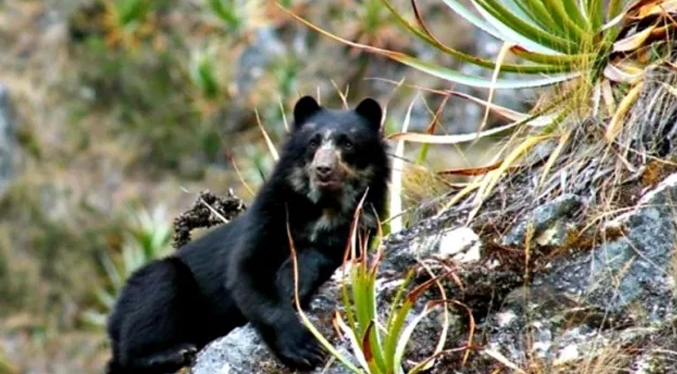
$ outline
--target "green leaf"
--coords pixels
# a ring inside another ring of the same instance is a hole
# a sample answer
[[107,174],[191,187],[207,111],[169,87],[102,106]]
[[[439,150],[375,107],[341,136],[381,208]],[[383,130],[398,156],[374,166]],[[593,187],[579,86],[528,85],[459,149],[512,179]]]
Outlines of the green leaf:
[[[440,42],[433,37],[422,31],[414,24],[406,20],[388,0],[381,0],[386,7],[401,25],[408,31],[412,33],[425,42],[447,54],[465,62],[471,63],[478,66],[489,69],[495,69],[496,64],[492,61],[476,57],[462,52],[452,48]],[[514,72],[524,74],[537,74],[561,72],[566,70],[556,65],[552,66],[540,65],[526,65],[510,64],[508,63],[501,65],[501,71],[506,72]],[[445,0],[445,2],[452,2],[455,0]],[[470,13],[469,16],[476,17]],[[332,37],[336,39],[339,37]]]
[[119,270],[109,255],[104,255],[101,259],[102,265],[108,279],[112,285],[116,289],[120,289],[123,285],[123,280]]
[[396,369],[395,354],[398,344],[400,333],[406,321],[406,318],[413,305],[412,301],[405,299],[405,300],[401,307],[396,312],[391,325],[388,328],[388,333],[384,340],[384,354],[386,365],[389,369]]
[[108,310],[112,310],[116,300],[116,297],[111,294],[103,289],[101,288],[97,288],[94,292],[95,296],[102,306],[106,307]]
[[[339,328],[347,336],[353,351],[354,356],[362,368],[369,374],[370,369],[363,352],[362,347],[359,340],[355,334],[356,331],[348,326],[346,324],[341,318],[337,318],[336,321]],[[363,372],[356,368],[351,364],[349,364],[349,367],[355,368],[354,372]]]
[[588,19],[591,24],[592,30],[599,30],[604,22],[604,5],[602,0],[585,0],[586,10],[586,14]]
[[622,12],[623,0],[610,0],[608,6],[608,19],[610,20],[616,17]]
[[559,36],[565,35],[567,31],[562,20],[557,17],[553,17],[552,13],[545,8],[542,1],[522,0],[515,0],[515,3],[527,13],[528,13],[530,17],[540,25],[543,30],[550,31]]
[[401,368],[405,348],[410,339],[413,332],[415,328],[422,319],[429,314],[432,309],[433,303],[428,303],[424,308],[424,310],[416,316],[412,322],[410,322],[402,332],[401,336],[398,340],[394,355],[394,360],[393,362],[395,367]]
[[[402,53],[352,42],[342,38],[322,29],[291,12],[283,8],[282,9],[293,17],[320,33],[350,46],[385,56],[415,68],[446,80],[453,82],[480,88],[512,89],[544,86],[564,81],[575,77],[580,74],[574,73],[559,74],[548,78],[524,80],[499,79],[497,82],[493,82],[489,79],[483,78],[468,74],[463,73],[457,70],[446,68],[432,64]],[[554,70],[559,71],[563,69],[562,67],[552,66],[542,66],[538,67],[530,66],[524,66],[525,70],[534,71],[538,69],[543,73],[548,73]]]
[[413,270],[409,270],[406,275],[395,296],[393,299],[388,315],[388,318],[386,324],[386,328],[389,332],[391,330],[391,326],[396,315],[395,311],[396,311],[397,307],[400,303],[408,285],[413,278],[415,271]]
[[86,322],[98,327],[102,327],[106,326],[107,320],[107,314],[105,314],[91,310],[86,310],[88,311],[84,311],[81,318]]
[[223,0],[207,0],[207,3],[213,14],[217,16],[222,21],[231,28],[235,28],[238,27],[241,21],[236,11],[236,5],[233,1],[229,1],[225,4]]
[[445,80],[452,82],[479,88],[512,89],[528,88],[545,86],[554,84],[569,80],[577,77],[581,74],[577,72],[553,75],[547,78],[523,80],[503,79],[499,79],[494,82],[492,80],[463,73],[459,71],[433,64],[401,53],[393,52],[383,53],[389,57],[397,61],[421,71]]
[[[563,8],[565,10],[561,14],[565,17],[571,20],[571,22],[577,25],[581,28],[591,31],[591,25],[589,21],[582,12],[583,10],[579,5],[579,0],[545,0],[547,5],[551,6],[554,11],[559,8]],[[585,1],[587,0],[580,0]]]
[[[557,51],[545,45],[531,39],[526,38],[500,23],[482,20],[475,16],[472,12],[467,9],[456,0],[443,0],[445,4],[455,12],[472,24],[500,40],[512,42],[521,45],[530,50],[541,53],[557,54]],[[487,19],[486,12],[482,15]],[[473,3],[478,9],[480,7]]]
[[536,52],[549,53],[556,51],[564,53],[570,53],[577,50],[577,45],[573,41],[562,38],[537,28],[521,19],[513,14],[496,0],[471,0],[477,10],[497,29],[509,37],[514,38],[513,44],[523,45],[529,49],[529,45],[534,44],[540,45],[550,49],[550,51],[541,51],[535,50]]
[[567,31],[576,37],[576,41],[579,43],[586,38],[589,37],[589,26],[587,22],[580,13],[580,9],[577,5],[577,0],[545,0],[544,5],[548,11],[555,17],[563,21],[564,26]]
[[141,23],[146,17],[150,7],[150,1],[146,0],[121,0],[116,3],[116,7],[118,14],[120,25],[127,26],[133,23]]
[[559,66],[563,69],[572,70],[580,68],[582,64],[587,61],[591,61],[597,56],[593,53],[558,55],[552,55],[530,52],[519,46],[515,46],[510,50],[515,55],[525,59],[531,61],[548,65],[552,65]]

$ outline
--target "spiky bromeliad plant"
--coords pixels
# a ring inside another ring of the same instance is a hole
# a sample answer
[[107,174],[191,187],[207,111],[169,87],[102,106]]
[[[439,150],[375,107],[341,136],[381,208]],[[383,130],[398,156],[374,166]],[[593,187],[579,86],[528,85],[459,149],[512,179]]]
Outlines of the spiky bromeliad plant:
[[128,277],[137,269],[153,260],[163,256],[171,252],[172,248],[170,244],[172,231],[164,216],[164,209],[158,208],[152,211],[142,210],[131,216],[130,223],[131,229],[126,233],[122,247],[121,256],[121,262],[109,255],[104,255],[101,260],[102,266],[109,285],[105,287],[96,286],[94,293],[100,308],[87,310],[83,314],[84,321],[91,325],[99,328],[105,326],[107,316],[111,312],[117,297]]
[[[416,326],[438,306],[443,306],[444,321],[441,328],[439,340],[432,355],[413,366],[406,374],[415,374],[432,367],[435,358],[446,352],[463,350],[467,347],[448,350],[444,350],[449,322],[447,313],[445,292],[439,280],[444,276],[437,276],[408,290],[414,271],[408,272],[398,289],[384,320],[377,308],[377,290],[376,285],[378,268],[383,257],[382,246],[377,243],[378,251],[370,258],[367,253],[368,242],[359,238],[357,227],[364,197],[355,212],[349,242],[344,261],[341,291],[344,313],[336,312],[334,323],[342,335],[349,340],[352,353],[352,360],[346,357],[333,346],[312,323],[301,308],[297,293],[295,296],[296,306],[303,322],[326,349],[346,367],[356,374],[404,374],[403,363],[405,351]],[[433,285],[437,285],[442,296],[442,300],[429,301],[419,313],[409,318],[419,297]],[[295,286],[298,287],[298,273],[295,249],[288,226],[290,245],[294,267]],[[380,229],[377,238],[378,242],[383,237]]]
[[[627,155],[631,139],[628,131],[624,131],[626,114],[638,97],[649,67],[668,64],[673,70],[676,66],[671,61],[671,37],[675,36],[677,5],[676,0],[635,0],[626,5],[623,0],[609,0],[606,7],[604,0],[469,0],[464,3],[457,0],[440,0],[452,11],[481,30],[503,41],[504,45],[495,62],[463,53],[443,43],[427,27],[415,0],[411,0],[414,17],[407,17],[388,0],[380,0],[404,29],[437,50],[465,62],[493,71],[491,78],[473,76],[454,69],[399,52],[356,43],[332,34],[293,14],[295,18],[320,33],[351,46],[384,56],[449,82],[489,89],[488,101],[451,91],[444,93],[463,97],[486,107],[484,120],[476,133],[457,135],[403,133],[395,134],[391,138],[426,144],[449,144],[469,142],[481,137],[511,130],[516,130],[480,179],[454,196],[447,207],[474,193],[474,208],[471,219],[507,170],[522,162],[537,145],[547,141],[556,144],[541,170],[540,182],[542,186],[565,149],[582,137],[581,132],[598,139],[607,149],[605,153],[616,154]],[[554,85],[555,98],[545,100],[530,113],[519,113],[490,103],[494,90],[530,88]],[[507,125],[487,130],[482,129],[491,109],[513,121]],[[603,126],[600,131],[580,126],[582,118],[596,117]]]

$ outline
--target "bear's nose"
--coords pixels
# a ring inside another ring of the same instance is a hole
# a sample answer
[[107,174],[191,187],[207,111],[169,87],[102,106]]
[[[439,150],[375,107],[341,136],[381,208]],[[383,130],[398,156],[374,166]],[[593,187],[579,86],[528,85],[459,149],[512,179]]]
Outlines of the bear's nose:
[[330,166],[326,165],[319,165],[317,166],[316,167],[316,172],[321,176],[327,176],[332,170],[332,168]]

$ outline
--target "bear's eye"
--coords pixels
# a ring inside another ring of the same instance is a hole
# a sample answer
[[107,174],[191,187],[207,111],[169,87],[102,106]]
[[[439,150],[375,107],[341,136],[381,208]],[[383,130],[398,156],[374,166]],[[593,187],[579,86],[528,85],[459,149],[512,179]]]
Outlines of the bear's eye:
[[343,148],[348,150],[352,149],[354,145],[353,144],[350,140],[344,139],[342,142],[342,144]]
[[317,148],[319,145],[319,140],[318,140],[315,138],[314,138],[310,140],[309,146],[312,148]]

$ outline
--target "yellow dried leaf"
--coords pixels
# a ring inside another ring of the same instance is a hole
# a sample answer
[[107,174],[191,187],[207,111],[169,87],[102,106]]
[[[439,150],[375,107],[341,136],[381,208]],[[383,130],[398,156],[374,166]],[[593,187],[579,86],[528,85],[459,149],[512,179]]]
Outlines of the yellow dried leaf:
[[654,24],[639,32],[630,36],[617,41],[613,45],[613,52],[626,52],[635,50],[644,45],[644,44],[647,39],[651,34],[656,27],[656,25]]
[[619,131],[622,124],[623,119],[636,100],[643,86],[643,82],[639,82],[641,83],[636,84],[621,101],[608,126],[605,135],[605,139],[610,143],[614,141]]

